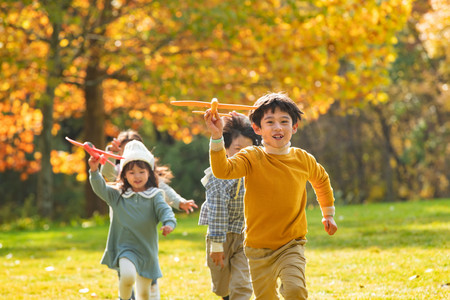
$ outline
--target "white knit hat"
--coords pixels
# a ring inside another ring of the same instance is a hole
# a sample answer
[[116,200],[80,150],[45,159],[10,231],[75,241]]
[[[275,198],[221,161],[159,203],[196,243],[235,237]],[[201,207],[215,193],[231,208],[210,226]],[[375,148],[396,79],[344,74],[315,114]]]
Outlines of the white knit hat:
[[153,155],[145,146],[142,142],[136,140],[132,140],[126,144],[123,154],[124,159],[121,160],[120,165],[120,169],[123,170],[124,166],[128,163],[132,161],[142,161],[147,162],[150,166],[153,171],[154,168],[155,159]]

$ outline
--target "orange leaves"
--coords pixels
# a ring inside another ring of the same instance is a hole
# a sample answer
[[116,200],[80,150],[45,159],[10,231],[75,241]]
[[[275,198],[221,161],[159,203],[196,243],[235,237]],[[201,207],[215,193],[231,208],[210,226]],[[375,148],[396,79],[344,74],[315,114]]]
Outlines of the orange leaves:
[[59,151],[53,150],[51,153],[51,163],[53,168],[53,172],[56,173],[73,174],[77,174],[77,181],[86,181],[86,165],[84,161],[86,153],[83,149],[78,147],[74,147],[74,153],[68,153],[63,151]]
[[38,166],[35,162],[31,164],[27,155],[34,151],[34,136],[40,133],[41,127],[42,116],[38,110],[30,107],[27,103],[23,103],[18,100],[13,101],[5,101],[0,104],[0,130],[0,173],[7,169],[12,169],[23,173],[22,177],[26,178],[28,174],[38,171]]

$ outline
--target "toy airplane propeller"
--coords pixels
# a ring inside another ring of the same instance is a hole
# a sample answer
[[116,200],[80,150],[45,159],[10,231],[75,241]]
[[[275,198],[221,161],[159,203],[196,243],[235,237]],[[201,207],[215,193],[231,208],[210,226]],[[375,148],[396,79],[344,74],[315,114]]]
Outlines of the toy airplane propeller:
[[[229,114],[218,113],[217,110],[220,109],[246,110],[250,110],[258,108],[255,106],[251,106],[235,104],[223,104],[218,102],[217,98],[213,98],[211,102],[195,101],[188,100],[182,101],[173,101],[169,102],[173,105],[178,106],[194,106],[211,108],[211,111],[212,115],[227,116],[231,117],[231,115]],[[206,112],[202,111],[191,111],[194,113],[203,114]]]
[[100,164],[104,165],[107,162],[114,166],[112,162],[107,159],[110,157],[116,159],[124,159],[124,157],[107,152],[97,149],[93,144],[89,142],[81,143],[73,140],[67,137],[64,138],[74,145],[84,148],[90,155],[96,159],[100,158]]

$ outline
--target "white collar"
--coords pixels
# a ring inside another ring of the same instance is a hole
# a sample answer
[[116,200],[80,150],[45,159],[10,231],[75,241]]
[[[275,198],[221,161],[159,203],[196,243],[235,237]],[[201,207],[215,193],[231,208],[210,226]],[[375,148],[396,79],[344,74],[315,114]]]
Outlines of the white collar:
[[282,155],[289,154],[290,150],[291,142],[287,143],[286,145],[281,148],[276,148],[269,145],[264,142],[264,140],[262,140],[262,144],[264,147],[265,152],[269,154],[273,154]]
[[155,196],[160,190],[157,188],[152,187],[144,191],[138,192],[133,191],[131,188],[129,188],[121,195],[125,198],[129,198],[134,195],[137,194],[138,194],[145,198],[151,198]]
[[211,176],[213,175],[211,167],[208,168],[204,171],[205,175],[201,180],[201,183],[204,185],[202,186],[206,186],[206,185],[208,182]]

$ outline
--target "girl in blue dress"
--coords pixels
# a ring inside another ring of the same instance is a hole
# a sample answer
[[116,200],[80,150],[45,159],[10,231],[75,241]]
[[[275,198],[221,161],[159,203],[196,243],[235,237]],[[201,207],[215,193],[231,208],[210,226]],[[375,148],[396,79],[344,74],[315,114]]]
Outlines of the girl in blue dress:
[[120,272],[119,289],[120,299],[130,299],[133,286],[136,282],[137,299],[148,299],[152,280],[162,277],[158,259],[158,233],[157,226],[160,221],[163,225],[160,229],[165,237],[176,227],[176,219],[170,206],[165,202],[163,192],[158,188],[158,177],[155,173],[155,158],[142,142],[136,141],[130,141],[125,147],[121,164],[120,182],[114,186],[107,185],[99,171],[99,160],[91,156],[88,162],[90,167],[90,182],[94,192],[110,206],[112,211],[111,220],[106,248],[101,263],[106,265],[110,268]]

